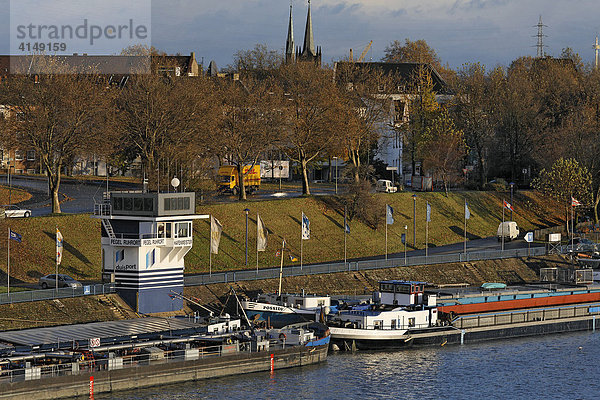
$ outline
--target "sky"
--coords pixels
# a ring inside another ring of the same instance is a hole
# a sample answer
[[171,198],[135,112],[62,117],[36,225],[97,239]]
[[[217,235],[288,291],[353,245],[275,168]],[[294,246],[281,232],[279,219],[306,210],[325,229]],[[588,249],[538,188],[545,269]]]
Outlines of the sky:
[[[379,61],[383,57],[385,48],[394,40],[425,39],[436,51],[443,63],[455,69],[465,63],[480,62],[491,68],[497,65],[508,65],[517,57],[536,54],[536,25],[541,14],[543,19],[545,52],[557,57],[565,47],[572,47],[588,64],[594,61],[593,43],[600,30],[600,3],[596,0],[322,0],[311,0],[315,43],[322,47],[323,61],[327,64],[347,56],[351,47],[357,56],[372,39],[373,45],[365,60]],[[151,10],[151,42],[153,46],[170,54],[195,52],[197,59],[207,65],[214,59],[220,68],[232,63],[233,54],[237,51],[251,48],[258,43],[267,45],[271,49],[283,51],[286,40],[290,0],[155,0],[150,2]],[[307,0],[293,0],[294,33],[296,45],[300,45],[303,40],[307,9]],[[64,0],[26,0],[44,5],[44,15],[57,19],[69,8]],[[10,14],[6,11],[11,0],[0,0],[0,29],[9,30]],[[93,12],[102,14],[108,20],[118,14],[125,15],[122,10],[98,5]],[[10,50],[6,33],[0,38],[0,52],[7,55]],[[78,0],[67,0],[87,5],[107,3]],[[48,11],[49,5],[55,5],[53,13]],[[134,0],[142,3],[150,0]]]

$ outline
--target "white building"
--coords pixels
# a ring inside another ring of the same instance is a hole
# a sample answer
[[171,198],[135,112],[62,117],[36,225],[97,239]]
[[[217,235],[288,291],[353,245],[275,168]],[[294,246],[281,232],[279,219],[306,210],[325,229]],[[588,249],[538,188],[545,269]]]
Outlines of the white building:
[[139,191],[131,192],[110,192],[106,194],[102,203],[96,204],[94,216],[102,221],[101,243],[102,247],[102,279],[106,282],[115,282],[117,292],[136,312],[151,313],[178,310],[182,308],[182,299],[171,296],[174,292],[179,294],[183,292],[184,257],[193,246],[193,219],[208,219],[208,215],[195,215],[195,193],[146,193]]

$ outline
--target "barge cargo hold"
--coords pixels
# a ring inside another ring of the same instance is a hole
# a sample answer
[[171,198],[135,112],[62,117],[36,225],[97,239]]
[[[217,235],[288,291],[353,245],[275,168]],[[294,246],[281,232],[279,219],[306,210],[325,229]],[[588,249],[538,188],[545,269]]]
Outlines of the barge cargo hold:
[[439,312],[450,313],[457,315],[530,308],[559,306],[572,304],[598,302],[600,301],[600,285],[596,284],[581,285],[546,283],[511,286],[501,290],[491,290],[476,288],[446,289],[437,291],[437,304]]

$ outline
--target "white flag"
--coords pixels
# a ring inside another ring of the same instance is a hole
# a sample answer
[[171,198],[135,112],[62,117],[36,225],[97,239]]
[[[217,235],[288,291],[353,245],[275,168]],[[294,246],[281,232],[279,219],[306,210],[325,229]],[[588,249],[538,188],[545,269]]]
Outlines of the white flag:
[[220,241],[222,230],[222,226],[220,222],[215,218],[211,215],[211,227],[210,246],[210,250],[212,254],[218,254],[218,249]]
[[63,250],[63,237],[61,233],[57,227],[56,232],[56,263],[59,264],[61,263]]
[[302,240],[306,240],[310,239],[310,222],[307,216],[302,212]]
[[268,232],[264,225],[264,224],[260,216],[257,213],[257,251],[266,251],[267,244]]

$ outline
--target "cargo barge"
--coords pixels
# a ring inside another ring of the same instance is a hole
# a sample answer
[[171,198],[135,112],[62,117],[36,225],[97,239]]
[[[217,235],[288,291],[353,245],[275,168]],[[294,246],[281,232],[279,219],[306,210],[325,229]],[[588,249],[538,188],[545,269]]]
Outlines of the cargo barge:
[[501,290],[488,290],[481,288],[467,288],[438,290],[437,295],[438,310],[445,313],[457,315],[540,307],[547,307],[596,302],[600,302],[600,285],[595,283],[580,285],[549,283],[538,283],[515,286],[511,286]]
[[329,333],[326,326],[316,323],[291,326],[284,329],[247,330],[240,327],[239,320],[222,321],[202,326],[193,322],[160,318],[143,318],[135,320],[118,321],[0,332],[0,399],[51,399],[80,396],[92,397],[94,393],[112,392],[209,378],[303,366],[324,361],[328,355]]
[[592,284],[583,285],[548,283],[516,286],[495,290],[484,288],[464,288],[423,291],[423,282],[382,281],[378,292],[374,292],[373,303],[351,308],[329,316],[328,325],[330,326],[332,349],[349,351],[358,350],[396,349],[412,346],[463,344],[469,342],[535,335],[596,329],[596,319],[600,314],[600,285]]

